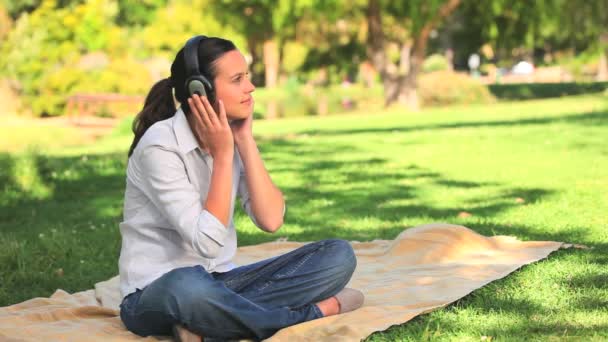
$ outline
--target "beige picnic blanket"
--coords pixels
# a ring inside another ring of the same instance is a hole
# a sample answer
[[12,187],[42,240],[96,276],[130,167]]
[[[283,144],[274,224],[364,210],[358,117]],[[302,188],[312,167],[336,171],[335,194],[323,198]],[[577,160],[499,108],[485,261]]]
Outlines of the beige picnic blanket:
[[[565,246],[560,242],[541,241],[523,242],[513,237],[502,236],[484,237],[465,227],[440,223],[419,226],[405,230],[393,240],[378,240],[370,242],[352,242],[358,258],[358,265],[349,286],[362,290],[366,296],[364,306],[356,311],[341,315],[327,317],[286,328],[271,337],[269,341],[358,341],[377,331],[382,331],[393,325],[404,323],[416,316],[447,305],[496,279],[502,278],[526,264],[545,258],[553,251]],[[114,341],[145,340],[125,330],[117,314],[120,297],[118,287],[118,276],[106,281],[96,284],[94,289],[71,294],[59,289],[50,298],[36,298],[14,305],[0,308],[0,341]],[[236,261],[241,265],[290,251],[304,243],[280,241],[238,248]],[[147,337],[147,341],[169,340],[169,337]]]

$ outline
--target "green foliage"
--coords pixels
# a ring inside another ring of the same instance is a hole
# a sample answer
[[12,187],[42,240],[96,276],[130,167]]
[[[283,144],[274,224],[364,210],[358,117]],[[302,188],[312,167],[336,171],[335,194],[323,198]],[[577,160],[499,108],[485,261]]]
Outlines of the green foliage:
[[116,1],[94,0],[88,0],[84,3],[75,7],[74,14],[71,14],[75,17],[67,20],[73,20],[78,23],[74,30],[76,44],[80,45],[85,51],[95,51],[103,49],[107,46],[108,42],[107,28],[112,25],[118,12],[118,7]]
[[[148,70],[140,63],[131,59],[118,59],[113,61],[103,69],[87,71],[71,66],[66,66],[46,75],[41,83],[42,93],[39,101],[34,101],[32,105],[35,112],[42,112],[51,115],[62,115],[68,96],[78,93],[116,93],[128,95],[141,95],[147,93],[153,81]],[[115,113],[107,113],[107,115],[116,116],[124,115],[126,113]],[[100,115],[109,108],[100,108],[100,112],[95,114]]]
[[283,118],[290,117],[312,116],[319,115],[319,108],[326,104],[328,115],[337,115],[351,112],[354,110],[376,109],[381,106],[382,98],[382,88],[379,84],[371,88],[366,88],[358,84],[352,84],[347,87],[339,85],[333,85],[325,87],[297,86],[286,88],[287,87],[272,89],[259,89],[253,94],[256,102],[255,109],[260,117],[266,116],[268,106],[272,104],[276,105],[278,109],[278,116]]
[[8,12],[12,18],[18,18],[21,13],[26,12],[30,12],[39,6],[42,1],[40,0],[0,0],[0,6],[5,7]]
[[497,73],[498,69],[496,65],[492,63],[484,63],[479,67],[479,71],[484,75],[487,75],[492,74],[492,75]]
[[596,48],[591,48],[586,51],[579,53],[574,56],[568,55],[557,59],[557,63],[568,71],[574,78],[574,80],[581,82],[587,82],[595,80],[601,56],[601,54]]
[[509,51],[514,48],[524,45],[530,48],[534,47],[534,38],[538,31],[537,29],[543,24],[543,12],[548,9],[549,3],[540,1],[529,3],[505,0],[492,0],[494,1],[472,2],[465,2],[463,5],[463,13],[466,13],[466,17],[471,19],[471,24],[468,26],[473,30],[477,30],[482,36],[484,42],[488,42],[500,50],[505,51]]
[[[57,2],[52,0],[46,0],[30,14],[24,14],[17,20],[15,29],[11,31],[6,42],[2,44],[0,53],[5,57],[0,61],[0,69],[3,75],[19,84],[19,90],[35,113],[47,115],[58,115],[61,101],[56,98],[44,99],[45,95],[55,95],[57,91],[62,92],[69,91],[77,82],[78,78],[85,76],[75,71],[63,72],[64,68],[73,68],[81,53],[107,48],[111,34],[115,32],[111,28],[116,12],[116,3],[111,1],[90,0],[70,8],[59,8]],[[66,75],[66,80],[62,80],[58,86],[55,78]],[[57,96],[67,96],[63,93]]]
[[239,33],[258,38],[262,37],[267,38],[272,38],[276,35],[280,38],[290,37],[295,34],[295,24],[305,11],[322,8],[322,2],[317,0],[298,0],[286,1],[264,0],[241,1],[239,0],[224,0],[214,2],[216,14],[223,23],[230,23]]
[[[274,103],[278,108],[278,117],[292,117],[318,115],[320,103],[326,101],[329,115],[348,113],[353,110],[370,110],[380,108],[382,103],[383,88],[379,83],[370,89],[356,83],[346,86],[333,84],[325,87],[296,86],[273,89],[258,89],[254,94],[256,101],[256,110],[261,117],[265,117],[267,105]],[[424,106],[441,106],[457,104],[493,103],[495,99],[486,86],[464,74],[447,71],[438,71],[422,74],[419,79],[419,96]]]
[[288,73],[294,73],[302,66],[306,59],[308,52],[310,48],[304,44],[293,41],[289,41],[285,43],[284,47],[282,62],[282,69]]
[[[570,46],[574,45],[578,51],[592,49],[596,52],[603,48],[600,38],[602,34],[608,34],[608,1],[604,0],[590,1],[553,0],[554,11],[548,15],[553,14],[553,21],[558,28],[555,30],[561,32],[562,39],[569,42]],[[608,43],[604,40],[604,44]]]
[[[280,51],[282,44],[294,39],[298,30],[298,25],[305,21],[314,22],[309,16],[315,17],[325,9],[332,6],[323,1],[315,0],[299,0],[285,1],[263,0],[244,1],[236,0],[213,1],[214,13],[221,23],[234,29],[240,34],[247,37],[247,48],[252,58],[252,64],[250,68],[253,80],[260,84],[265,82],[264,72],[266,67],[263,63],[264,42],[273,41]],[[287,65],[288,69],[294,61],[289,61]],[[280,60],[278,64],[270,67],[281,67]]]
[[130,26],[142,26],[154,23],[155,19],[155,12],[160,8],[166,5],[167,0],[118,0],[118,4],[119,10],[117,18],[117,22],[119,25]]
[[67,66],[46,74],[40,82],[40,95],[33,99],[31,103],[32,110],[36,113],[42,113],[54,116],[62,114],[68,96],[71,95],[82,80],[86,80],[90,75],[84,71],[73,67]]
[[598,39],[608,26],[608,1],[574,1],[570,0],[526,1],[494,0],[490,1],[463,1],[458,11],[458,18],[466,18],[466,24],[457,28],[453,38],[466,46],[455,52],[462,60],[485,44],[489,44],[495,52],[494,58],[498,60],[506,60],[510,65],[523,55],[531,57],[541,51],[551,54],[557,51],[570,50],[577,53],[591,49],[597,52],[600,45]]
[[401,18],[403,25],[412,37],[418,36],[425,25],[433,20],[437,20],[437,17],[439,10],[448,0],[417,0],[415,1],[397,1],[385,2],[383,15],[385,14],[394,16],[396,18]]
[[446,57],[440,54],[432,54],[424,60],[422,68],[423,72],[427,72],[442,71],[450,70],[449,62]]
[[[130,94],[137,90],[145,93],[151,84],[144,87],[147,77],[134,77],[146,73],[117,72],[116,61],[122,61],[138,70],[143,60],[154,57],[171,61],[187,39],[196,34],[225,37],[234,41],[241,50],[252,58],[251,70],[256,84],[263,85],[263,42],[274,39],[281,53],[280,72],[290,74],[302,81],[311,78],[315,70],[327,70],[326,83],[337,84],[345,78],[354,79],[360,63],[368,59],[366,13],[370,0],[340,1],[299,0],[295,1],[185,0],[0,0],[0,76],[8,80],[24,98],[22,102],[39,115],[57,115],[62,113],[65,98],[77,91],[118,91]],[[484,62],[501,66],[511,64],[512,56],[570,48],[576,57],[566,60],[557,59],[580,81],[597,69],[597,56],[602,45],[598,37],[605,33],[607,25],[608,2],[553,0],[529,3],[497,0],[483,2],[461,1],[454,16],[443,18],[436,13],[448,0],[402,2],[379,1],[388,59],[393,62],[399,60],[403,43],[414,39],[427,24],[459,42],[454,61],[461,66],[469,53],[484,45],[488,47]],[[93,52],[104,53],[114,69],[90,70],[79,65],[82,56]],[[447,61],[440,54],[426,57],[423,69],[427,72],[448,70]],[[316,108],[317,104],[306,95],[302,95],[298,108]],[[434,39],[431,33],[428,50],[443,48],[444,39]],[[334,90],[326,95],[339,111],[340,95],[333,101]],[[166,76],[170,70],[154,70],[155,77]],[[7,15],[17,20],[6,20]],[[300,113],[315,112],[309,109]]]
[[419,81],[419,96],[424,106],[431,106],[455,104],[490,103],[494,101],[492,94],[488,91],[487,87],[478,82],[467,75],[448,71],[439,71],[421,75]]
[[598,93],[608,89],[608,82],[600,82],[578,83],[571,82],[567,83],[534,83],[512,84],[496,84],[488,85],[488,88],[493,95],[500,99],[517,100],[558,97],[572,95]]
[[233,41],[238,48],[243,49],[246,45],[245,35],[235,30],[234,26],[222,24],[210,10],[211,6],[211,0],[198,0],[190,1],[176,0],[171,2],[165,7],[159,8],[156,14],[154,23],[145,27],[138,36],[142,46],[138,51],[140,57],[156,56],[160,55],[172,60],[188,39],[194,35],[203,34],[209,36],[219,36]]

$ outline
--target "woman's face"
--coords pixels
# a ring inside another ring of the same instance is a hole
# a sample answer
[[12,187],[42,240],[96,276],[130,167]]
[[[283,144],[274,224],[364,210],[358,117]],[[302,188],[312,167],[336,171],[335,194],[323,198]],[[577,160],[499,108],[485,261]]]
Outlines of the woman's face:
[[216,62],[216,67],[217,73],[215,81],[216,100],[223,100],[228,120],[237,120],[246,118],[253,113],[254,103],[252,93],[256,88],[251,82],[249,76],[248,66],[244,57],[238,50],[233,50],[221,56]]

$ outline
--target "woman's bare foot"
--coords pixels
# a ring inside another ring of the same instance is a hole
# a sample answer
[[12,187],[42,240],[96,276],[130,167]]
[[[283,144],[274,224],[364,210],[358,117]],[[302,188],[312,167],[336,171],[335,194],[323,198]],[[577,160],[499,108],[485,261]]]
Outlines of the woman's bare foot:
[[174,337],[177,342],[202,342],[203,340],[202,336],[200,336],[192,332],[184,327],[180,325],[174,325],[173,331]]
[[316,303],[316,304],[324,316],[329,316],[338,314],[340,311],[340,305],[336,297],[331,297]]

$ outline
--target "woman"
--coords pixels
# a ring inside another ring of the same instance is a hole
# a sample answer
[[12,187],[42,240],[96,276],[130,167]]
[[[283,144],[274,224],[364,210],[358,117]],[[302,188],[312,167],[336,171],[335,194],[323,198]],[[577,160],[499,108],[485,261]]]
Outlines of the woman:
[[[249,265],[238,267],[231,262],[237,247],[233,213],[236,195],[240,196],[243,208],[256,226],[272,234],[282,225],[285,208],[282,193],[272,182],[264,165],[252,134],[253,92],[255,88],[249,79],[248,66],[243,56],[229,40],[198,36],[191,39],[178,53],[171,67],[171,76],[154,84],[133,124],[135,136],[129,152],[123,221],[120,225],[122,244],[119,266],[123,300],[120,311],[122,321],[129,330],[141,336],[174,334],[178,340],[201,340],[202,336],[226,339],[247,338],[265,339],[284,327],[322,317],[354,310],[362,305],[363,295],[359,291],[345,288],[356,266],[355,256],[349,243],[342,240],[325,240],[309,244],[286,254]],[[175,109],[173,90],[180,107]]]

